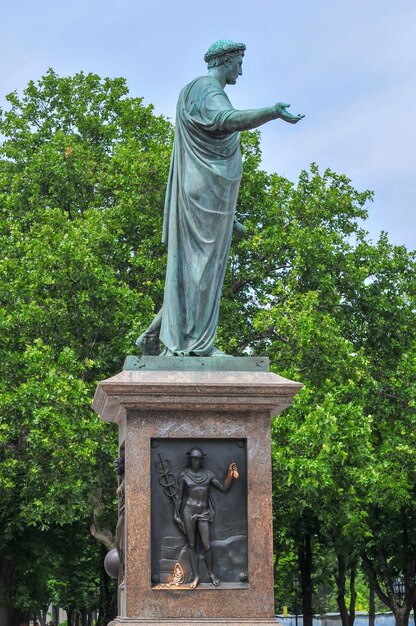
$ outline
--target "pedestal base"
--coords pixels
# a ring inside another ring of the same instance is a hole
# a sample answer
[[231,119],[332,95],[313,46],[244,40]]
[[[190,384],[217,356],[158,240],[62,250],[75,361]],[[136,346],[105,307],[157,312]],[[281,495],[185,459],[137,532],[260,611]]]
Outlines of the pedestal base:
[[109,626],[277,626],[278,622],[274,618],[266,619],[252,619],[248,618],[228,619],[203,618],[193,619],[138,619],[124,619],[119,617],[107,625]]

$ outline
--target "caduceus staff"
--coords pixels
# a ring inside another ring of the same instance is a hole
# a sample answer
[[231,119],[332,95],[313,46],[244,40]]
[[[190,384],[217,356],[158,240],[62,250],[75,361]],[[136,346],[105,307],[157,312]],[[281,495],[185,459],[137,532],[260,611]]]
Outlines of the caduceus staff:
[[185,528],[183,523],[180,517],[180,514],[177,497],[177,493],[174,475],[169,469],[162,457],[161,453],[159,452],[160,465],[159,466],[158,471],[160,475],[159,482],[163,489],[165,494],[171,501],[173,505],[175,512],[174,518],[179,527],[181,531],[185,534]]

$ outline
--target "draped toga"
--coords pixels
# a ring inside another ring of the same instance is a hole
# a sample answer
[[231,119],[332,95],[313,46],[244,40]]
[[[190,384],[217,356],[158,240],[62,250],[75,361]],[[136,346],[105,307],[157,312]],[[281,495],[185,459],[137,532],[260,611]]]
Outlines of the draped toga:
[[173,355],[209,355],[212,350],[218,322],[220,301],[233,227],[234,216],[242,170],[242,161],[240,149],[240,132],[224,131],[224,123],[234,110],[220,83],[210,75],[196,79],[182,89],[178,100],[173,151],[165,202],[163,240],[168,246],[168,257],[160,338]]

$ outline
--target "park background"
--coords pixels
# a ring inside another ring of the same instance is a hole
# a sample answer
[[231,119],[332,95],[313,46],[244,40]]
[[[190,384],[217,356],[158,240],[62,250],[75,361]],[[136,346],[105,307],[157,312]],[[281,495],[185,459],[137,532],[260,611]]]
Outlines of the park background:
[[[11,113],[1,116],[0,222],[1,380],[0,412],[1,528],[2,619],[13,625],[36,615],[41,620],[50,602],[68,610],[68,622],[87,623],[96,615],[104,625],[114,612],[114,590],[101,567],[103,555],[112,544],[116,518],[115,433],[92,414],[89,404],[97,381],[120,371],[124,356],[134,349],[134,340],[161,304],[165,256],[160,241],[162,207],[172,141],[172,123],[179,88],[204,71],[203,54],[214,39],[226,37],[247,43],[242,78],[228,92],[235,108],[261,107],[285,100],[307,117],[295,127],[276,122],[243,137],[245,171],[237,213],[249,229],[249,238],[234,243],[224,293],[218,341],[227,352],[269,354],[275,371],[306,384],[293,409],[273,425],[275,478],[276,609],[300,603],[306,626],[312,614],[340,610],[344,626],[353,624],[354,609],[392,609],[399,624],[406,622],[415,594],[415,358],[415,130],[411,108],[414,98],[416,8],[412,2],[320,2],[288,6],[281,2],[216,2],[111,2],[15,3],[4,7],[0,29],[0,106]],[[392,585],[402,581],[403,596]]]

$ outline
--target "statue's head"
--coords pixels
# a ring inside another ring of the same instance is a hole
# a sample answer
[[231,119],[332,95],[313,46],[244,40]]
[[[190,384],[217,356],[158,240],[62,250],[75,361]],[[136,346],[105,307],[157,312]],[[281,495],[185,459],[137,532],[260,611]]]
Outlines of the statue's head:
[[190,460],[191,468],[192,466],[195,470],[202,466],[203,460],[206,455],[207,454],[204,454],[200,448],[193,448],[188,452],[186,453]]
[[223,40],[218,40],[213,43],[205,54],[204,59],[208,66],[208,69],[231,63],[237,57],[242,57],[246,48],[245,44],[241,43],[237,43],[230,40],[221,39]]

